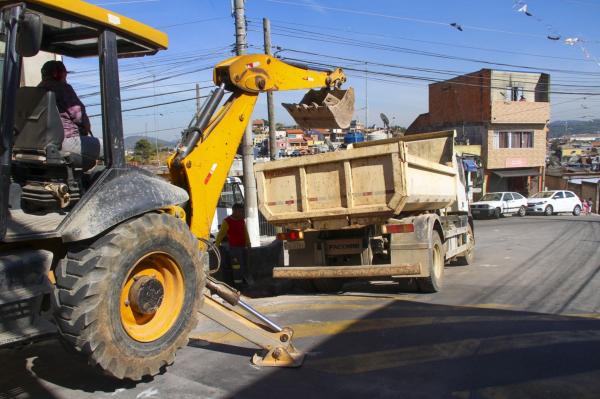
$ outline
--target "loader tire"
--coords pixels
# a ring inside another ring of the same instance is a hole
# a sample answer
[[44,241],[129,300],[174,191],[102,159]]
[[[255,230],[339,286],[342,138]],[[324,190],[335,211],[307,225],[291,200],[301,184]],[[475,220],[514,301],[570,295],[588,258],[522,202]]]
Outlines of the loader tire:
[[85,246],[79,245],[70,249],[66,257],[60,261],[55,271],[56,283],[54,298],[55,319],[62,338],[78,352],[88,357],[90,364],[97,366],[106,373],[120,379],[138,380],[158,373],[165,367],[173,363],[176,350],[187,344],[189,331],[197,325],[198,311],[202,303],[205,278],[201,253],[196,239],[182,221],[166,214],[147,214],[122,224]]
[[313,279],[312,283],[316,291],[320,293],[334,293],[341,292],[346,280],[342,278],[326,278],[324,279]]
[[416,279],[420,291],[426,293],[434,293],[440,291],[443,281],[444,268],[445,264],[444,248],[438,232],[434,230],[432,239],[432,243],[430,251],[429,271],[430,275],[427,277]]

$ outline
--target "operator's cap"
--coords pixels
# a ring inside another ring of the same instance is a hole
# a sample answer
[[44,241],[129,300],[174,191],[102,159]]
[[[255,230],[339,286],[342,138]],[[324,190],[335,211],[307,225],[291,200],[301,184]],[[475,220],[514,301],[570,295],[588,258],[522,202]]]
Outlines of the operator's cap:
[[69,73],[66,68],[63,62],[55,60],[50,60],[52,61],[48,61],[42,66],[41,73],[43,79],[51,77],[60,72],[64,72]]

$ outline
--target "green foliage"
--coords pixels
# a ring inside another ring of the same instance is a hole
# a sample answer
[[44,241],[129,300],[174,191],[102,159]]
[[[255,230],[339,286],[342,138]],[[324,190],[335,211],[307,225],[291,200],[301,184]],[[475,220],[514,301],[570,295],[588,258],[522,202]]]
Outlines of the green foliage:
[[145,139],[141,139],[136,142],[134,149],[134,153],[136,158],[143,162],[147,162],[152,155],[156,152],[156,147],[149,141]]

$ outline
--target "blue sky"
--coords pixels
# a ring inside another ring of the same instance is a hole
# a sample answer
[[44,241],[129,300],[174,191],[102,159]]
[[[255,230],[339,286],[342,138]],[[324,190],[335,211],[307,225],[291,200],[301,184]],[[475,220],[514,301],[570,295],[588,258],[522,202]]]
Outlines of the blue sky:
[[[248,39],[251,51],[262,52],[261,18],[269,17],[273,26],[273,44],[282,48],[281,56],[346,67],[350,86],[355,87],[357,119],[380,124],[379,114],[383,112],[397,124],[407,126],[421,113],[427,111],[427,84],[432,80],[440,80],[486,67],[517,70],[527,67],[542,71],[551,70],[552,94],[552,119],[590,119],[600,116],[600,97],[588,94],[561,94],[555,93],[600,93],[600,28],[596,20],[600,12],[600,0],[531,0],[515,5],[514,0],[417,0],[247,0],[246,7],[249,28]],[[157,81],[123,90],[122,99],[147,96],[157,93],[157,97],[123,102],[123,110],[165,102],[192,98],[196,81],[201,85],[203,95],[209,92],[212,65],[229,56],[235,38],[230,0],[94,0],[92,2],[161,29],[170,34],[170,49],[155,56],[122,61],[121,85]],[[125,112],[125,135],[147,132],[163,139],[175,139],[193,115],[195,101],[184,101],[180,103]],[[80,94],[90,94],[96,91],[98,82],[95,63],[90,60],[68,60],[68,67],[75,72],[69,78]],[[292,121],[279,103],[300,100],[302,92],[276,93],[277,120],[286,123]],[[82,98],[89,108],[88,113],[92,115],[99,113],[98,98],[89,95]],[[266,100],[262,95],[254,114],[255,118],[266,118]],[[526,5],[531,17],[517,10]],[[566,38],[578,39],[572,46],[565,43]],[[458,23],[463,30],[452,27],[451,23]],[[364,68],[371,72],[365,80]],[[548,35],[561,40],[549,40]]]

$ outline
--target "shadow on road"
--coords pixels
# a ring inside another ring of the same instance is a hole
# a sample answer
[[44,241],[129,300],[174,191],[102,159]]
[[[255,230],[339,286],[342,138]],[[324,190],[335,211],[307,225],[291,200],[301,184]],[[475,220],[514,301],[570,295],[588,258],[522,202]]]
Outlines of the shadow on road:
[[598,397],[600,393],[600,357],[589,355],[600,351],[600,321],[521,312],[435,305],[406,301],[395,301],[357,320],[344,330],[311,347],[306,347],[306,341],[311,335],[310,331],[297,336],[297,346],[310,353],[301,369],[278,369],[251,385],[232,393],[230,397],[257,398],[277,392],[278,396],[293,398],[313,397],[317,392],[319,397],[428,397],[435,398],[458,397],[473,398],[494,397],[569,398]]
[[66,351],[56,338],[52,338],[24,346],[19,349],[2,349],[0,353],[3,365],[0,377],[0,398],[24,397],[29,398],[58,398],[49,385],[50,384],[76,391],[113,393],[121,390],[135,387],[136,383],[129,381],[122,381],[102,374],[97,370],[89,366],[84,358]]

